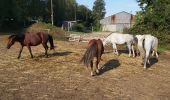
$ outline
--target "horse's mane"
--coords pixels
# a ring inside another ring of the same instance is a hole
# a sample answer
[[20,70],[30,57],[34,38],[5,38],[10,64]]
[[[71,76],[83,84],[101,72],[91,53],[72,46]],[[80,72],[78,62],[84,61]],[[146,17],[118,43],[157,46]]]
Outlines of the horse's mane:
[[25,36],[26,35],[21,33],[19,34],[13,34],[8,37],[9,40],[11,38],[14,37],[18,39],[23,39]]
[[17,35],[13,34],[9,36],[8,39],[9,39],[16,36]]
[[111,33],[104,38],[106,38],[110,36],[113,32]]

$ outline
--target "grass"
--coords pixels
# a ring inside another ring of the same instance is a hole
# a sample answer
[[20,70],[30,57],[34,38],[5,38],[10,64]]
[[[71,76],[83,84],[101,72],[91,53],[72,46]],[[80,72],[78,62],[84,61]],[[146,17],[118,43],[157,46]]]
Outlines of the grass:
[[[57,46],[56,51],[48,51],[49,57],[45,59],[44,52],[44,48],[40,45],[32,48],[34,58],[31,60],[29,52],[25,47],[21,57],[18,61],[17,57],[19,50],[19,44],[17,43],[8,51],[4,48],[5,40],[0,43],[0,94],[0,100],[51,100],[115,100],[138,100],[138,98],[145,100],[155,100],[155,98],[169,100],[170,86],[170,81],[169,74],[170,76],[169,58],[170,54],[160,54],[159,62],[155,62],[155,59],[151,59],[152,66],[146,70],[144,70],[139,57],[134,58],[128,57],[128,53],[123,52],[118,56],[113,54],[111,50],[102,55],[102,60],[100,64],[101,70],[101,74],[97,76],[91,77],[90,74],[90,69],[88,69],[83,65],[79,63],[79,61],[84,53],[88,43],[78,42],[58,41],[54,41],[55,46]],[[3,36],[0,38],[4,39],[8,36]]]

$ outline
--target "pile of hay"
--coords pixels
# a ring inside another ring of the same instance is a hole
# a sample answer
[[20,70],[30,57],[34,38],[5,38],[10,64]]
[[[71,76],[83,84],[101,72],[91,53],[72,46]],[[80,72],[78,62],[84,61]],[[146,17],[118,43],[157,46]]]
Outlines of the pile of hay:
[[24,31],[29,32],[45,32],[50,34],[56,39],[64,39],[66,32],[60,28],[55,26],[50,25],[52,24],[41,22],[33,24]]

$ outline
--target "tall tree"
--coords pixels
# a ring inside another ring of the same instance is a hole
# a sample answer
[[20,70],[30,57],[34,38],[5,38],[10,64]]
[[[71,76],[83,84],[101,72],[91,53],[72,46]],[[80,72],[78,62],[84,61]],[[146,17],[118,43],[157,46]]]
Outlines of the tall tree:
[[[65,21],[71,20],[75,20],[75,16],[76,12],[75,13],[77,6],[77,4],[75,0],[53,0],[54,17],[54,21],[56,25],[61,26],[62,22]],[[49,6],[48,8],[50,9],[50,1],[48,2]],[[48,11],[50,12],[50,10]]]
[[94,26],[94,30],[98,31],[100,28],[100,21],[103,17],[104,18],[106,12],[105,9],[105,4],[104,0],[96,0],[94,3],[93,8],[93,12],[92,10],[94,21],[94,23],[93,23],[95,27]]
[[20,20],[20,16],[21,14],[19,10],[19,6],[18,6],[16,1],[14,0],[1,0],[0,3],[0,23],[1,25],[0,26],[7,25],[8,26],[9,24],[9,26],[13,24],[15,23],[13,22],[18,22]]

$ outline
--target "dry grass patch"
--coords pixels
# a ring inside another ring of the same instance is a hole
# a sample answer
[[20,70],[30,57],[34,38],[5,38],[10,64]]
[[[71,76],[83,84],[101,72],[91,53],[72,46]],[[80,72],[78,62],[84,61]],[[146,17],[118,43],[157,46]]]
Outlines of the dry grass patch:
[[[101,74],[97,76],[93,77],[90,76],[90,71],[83,65],[78,62],[86,49],[87,43],[76,42],[58,41],[54,42],[57,47],[55,51],[49,51],[49,57],[45,58],[44,54],[44,50],[41,45],[32,48],[34,57],[32,60],[26,47],[24,49],[21,57],[18,61],[17,57],[19,50],[19,45],[15,44],[11,49],[7,51],[4,47],[6,41],[0,42],[0,99],[3,100],[47,100],[51,99],[72,100],[78,99],[93,100],[112,100],[123,99],[138,100],[139,98],[142,100],[166,100],[170,99],[170,66],[169,68],[170,53],[163,53],[161,54],[158,62],[153,63],[151,67],[146,70],[144,70],[139,57],[133,58],[129,58],[127,53],[121,53],[120,57],[113,54],[109,48],[108,51],[110,51],[106,53],[102,56],[101,67]],[[5,36],[0,38],[6,38]]]

